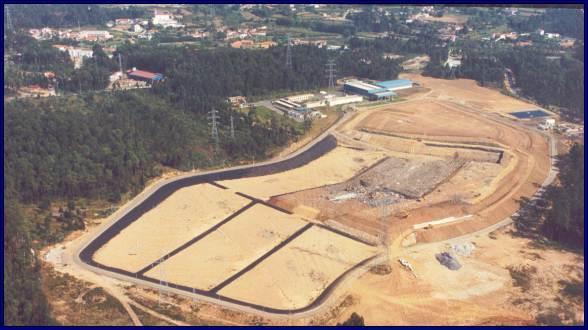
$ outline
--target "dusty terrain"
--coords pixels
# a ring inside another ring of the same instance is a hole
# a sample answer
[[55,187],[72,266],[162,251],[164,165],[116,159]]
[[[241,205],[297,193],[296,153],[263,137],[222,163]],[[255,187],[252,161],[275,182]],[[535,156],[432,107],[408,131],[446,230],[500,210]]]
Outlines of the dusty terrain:
[[[583,256],[552,249],[503,231],[465,236],[459,243],[476,247],[469,256],[457,256],[462,268],[454,272],[437,263],[435,254],[452,248],[445,240],[474,232],[503,222],[519,209],[519,199],[534,195],[548,176],[550,165],[547,137],[503,115],[508,112],[537,107],[475,84],[469,80],[449,81],[405,74],[422,85],[415,93],[406,92],[403,101],[362,109],[336,127],[337,148],[305,166],[278,174],[218,182],[228,190],[204,184],[209,191],[195,191],[170,204],[173,195],[152,211],[166,208],[164,212],[150,218],[148,213],[137,221],[168,226],[161,233],[151,234],[146,224],[140,225],[115,245],[116,237],[99,252],[103,261],[124,269],[136,270],[156,260],[162,249],[174,249],[250,202],[235,193],[240,192],[292,211],[292,216],[258,203],[165,262],[146,274],[198,288],[209,289],[234,274],[306,224],[319,222],[363,239],[385,245],[391,256],[391,273],[384,275],[369,272],[338,287],[333,299],[315,314],[295,318],[258,316],[217,304],[198,302],[172,295],[161,307],[156,301],[161,297],[156,290],[135,287],[124,289],[143,309],[151,310],[149,322],[209,324],[336,324],[355,312],[363,316],[368,324],[389,325],[434,325],[514,324],[554,323],[554,315],[568,323],[583,322],[583,297],[578,297],[578,283],[583,283]],[[219,291],[224,296],[279,309],[300,308],[309,304],[337,277],[361,261],[375,255],[382,247],[371,247],[314,225]],[[130,262],[137,234],[156,246],[139,262]],[[369,202],[381,191],[402,196],[384,207]],[[75,270],[73,266],[67,270],[93,283],[104,276]],[[367,189],[359,198],[332,199],[359,187]],[[398,263],[398,258],[405,258],[414,268],[414,275]],[[97,282],[112,290],[111,279]],[[415,226],[437,221],[447,222],[443,225]],[[72,253],[69,248],[62,252],[51,250],[53,254]],[[162,219],[169,212],[180,217]],[[185,227],[186,219],[199,225]],[[164,237],[161,243],[154,237]]]
[[261,264],[219,292],[222,295],[270,307],[285,309],[295,309],[304,307],[316,299],[321,292],[337,277],[347,270],[375,253],[374,248],[333,233],[320,227],[314,226],[273,255]]
[[[540,323],[536,320],[553,320],[553,315],[558,315],[567,323],[583,323],[583,298],[580,293],[568,294],[569,288],[584,282],[583,257],[573,253],[548,248],[528,239],[513,236],[509,227],[490,234],[483,234],[443,243],[436,243],[412,247],[401,251],[397,256],[408,260],[414,268],[414,274],[405,269],[394,259],[393,272],[385,276],[368,273],[353,284],[349,293],[357,303],[349,308],[336,319],[340,322],[346,319],[352,311],[361,314],[369,325],[530,325]],[[457,271],[451,271],[436,261],[434,254],[460,244],[470,244],[475,247],[471,255],[457,257],[463,267]],[[523,278],[511,276],[511,270],[527,270]]]
[[202,184],[180,189],[122,231],[98,251],[94,257],[97,262],[110,266],[134,272],[154,262],[159,258],[225,218],[247,204],[249,200],[226,190],[207,184]]
[[270,175],[232,180],[219,181],[219,184],[240,192],[263,199],[268,199],[273,196],[291,192],[340,182],[349,179],[359,171],[369,166],[385,156],[384,152],[366,151],[358,150],[342,147],[338,147],[328,153],[322,157],[306,165],[292,170]]
[[519,110],[536,109],[538,106],[509,97],[495,90],[479,86],[475,81],[467,79],[445,80],[422,76],[418,74],[408,73],[401,75],[403,78],[412,80],[424,87],[430,88],[434,91],[430,96],[442,100],[451,101],[456,103],[470,106],[482,111],[486,111],[502,113],[507,113]]
[[305,222],[295,217],[257,203],[251,208],[242,213],[225,225],[219,230],[212,233],[183,251],[147,272],[146,276],[196,288],[208,290],[228,278],[254,261],[282,241],[304,226]]

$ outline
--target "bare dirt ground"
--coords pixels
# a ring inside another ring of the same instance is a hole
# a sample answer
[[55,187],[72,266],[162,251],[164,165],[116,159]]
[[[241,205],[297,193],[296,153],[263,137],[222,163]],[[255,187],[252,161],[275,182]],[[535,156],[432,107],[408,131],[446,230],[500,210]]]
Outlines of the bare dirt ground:
[[217,230],[191,246],[147,272],[146,276],[191,287],[208,290],[239,271],[257,259],[305,225],[307,223],[295,217],[260,204],[256,204]]
[[420,70],[424,69],[430,60],[430,57],[427,55],[421,55],[416,57],[409,59],[405,61],[401,64],[404,70],[411,71]]
[[139,270],[211,227],[247,204],[249,200],[226,190],[207,184],[201,184],[180,189],[163,201],[159,205],[143,215],[139,220],[134,222],[124,229],[97,252],[93,259],[99,263],[134,272]]
[[479,110],[490,111],[502,113],[506,113],[521,110],[538,108],[537,106],[507,96],[495,90],[479,86],[474,80],[465,79],[447,80],[421,76],[418,74],[409,73],[401,75],[402,78],[409,79],[419,83],[423,87],[431,88],[434,92],[431,96],[441,100],[446,100],[471,106]]
[[296,169],[275,174],[257,177],[223,181],[218,182],[234,191],[238,191],[252,196],[266,200],[273,196],[291,192],[344,181],[350,178],[362,169],[369,166],[385,156],[384,152],[358,150],[342,147],[337,147],[322,157]]
[[314,301],[323,290],[343,272],[371,256],[376,252],[374,248],[339,235],[319,227],[314,226],[288,244],[252,270],[246,273],[236,281],[224,288],[219,293],[226,296],[270,307],[284,309],[295,309],[304,307]]
[[[393,272],[388,275],[367,274],[353,284],[349,292],[356,302],[331,323],[344,320],[354,311],[365,317],[367,325],[533,325],[549,319],[553,325],[555,315],[566,323],[583,323],[584,302],[579,292],[571,290],[583,282],[583,257],[576,254],[542,246],[531,240],[512,235],[509,227],[493,233],[456,240],[446,243],[434,243],[405,249],[397,256],[408,260],[414,268],[416,276],[401,266],[393,259]],[[442,265],[433,257],[437,253],[450,249],[452,245],[471,243],[475,248],[470,256],[457,256],[462,268],[453,272]],[[511,275],[512,270],[523,270],[522,276]]]

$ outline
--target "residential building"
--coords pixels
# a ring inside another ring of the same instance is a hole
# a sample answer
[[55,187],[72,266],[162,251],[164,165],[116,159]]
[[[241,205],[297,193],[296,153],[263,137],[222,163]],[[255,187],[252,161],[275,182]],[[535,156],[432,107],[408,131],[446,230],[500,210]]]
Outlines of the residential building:
[[167,27],[180,28],[184,26],[183,24],[178,23],[178,22],[172,14],[166,11],[161,11],[155,10],[154,12],[154,16],[152,20],[153,24],[157,26]]
[[107,40],[112,38],[112,36],[108,31],[92,30],[83,30],[79,32],[79,39],[89,41],[100,41]]

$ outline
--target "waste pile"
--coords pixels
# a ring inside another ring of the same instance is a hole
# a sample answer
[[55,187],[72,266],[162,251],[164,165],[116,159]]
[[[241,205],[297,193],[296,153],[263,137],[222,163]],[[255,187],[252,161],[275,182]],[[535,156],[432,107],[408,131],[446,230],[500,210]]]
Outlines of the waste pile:
[[444,252],[440,253],[435,255],[435,256],[438,261],[449,269],[452,270],[457,270],[461,268],[462,267],[461,265],[453,255],[447,252]]

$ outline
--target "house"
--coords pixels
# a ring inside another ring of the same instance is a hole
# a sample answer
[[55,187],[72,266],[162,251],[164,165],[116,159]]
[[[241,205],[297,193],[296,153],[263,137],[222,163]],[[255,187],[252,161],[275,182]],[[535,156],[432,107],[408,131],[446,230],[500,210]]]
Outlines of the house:
[[84,58],[93,58],[93,53],[92,49],[86,48],[76,47],[56,44],[52,46],[64,52],[67,52],[70,58],[74,63],[74,68],[78,68],[82,65]]
[[252,40],[247,39],[245,40],[239,40],[235,41],[230,44],[232,48],[250,49],[253,48],[262,48],[266,49],[276,45],[276,43],[272,41],[255,42]]
[[563,38],[559,43],[562,48],[570,48],[574,46],[575,44],[575,39],[569,38]]
[[154,16],[152,20],[153,24],[157,26],[168,27],[179,28],[184,27],[184,25],[177,22],[177,21],[172,14],[166,11],[161,11],[155,10],[154,12]]
[[234,107],[236,107],[243,108],[247,106],[247,101],[245,97],[243,96],[234,96],[228,98],[228,102]]
[[138,24],[134,24],[131,29],[133,31],[131,32],[137,33],[141,33],[143,30],[143,28]]
[[44,77],[48,79],[54,79],[56,76],[54,72],[50,71],[47,71],[43,73]]
[[252,40],[238,40],[233,42],[229,45],[233,48],[250,48],[254,45],[254,41]]
[[545,33],[545,37],[548,39],[558,39],[560,38],[560,34],[558,33]]
[[515,45],[519,47],[524,47],[531,46],[533,44],[532,41],[520,41],[515,44]]
[[259,47],[257,48],[262,48],[266,49],[277,45],[277,43],[272,41],[265,41],[255,44]]
[[118,18],[120,19],[115,19],[115,23],[117,26],[124,25],[130,25],[136,22],[134,21],[136,20],[129,18]]
[[112,36],[108,31],[92,30],[84,30],[79,32],[79,34],[78,39],[82,40],[91,41],[100,41],[107,40],[112,38]]

